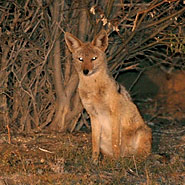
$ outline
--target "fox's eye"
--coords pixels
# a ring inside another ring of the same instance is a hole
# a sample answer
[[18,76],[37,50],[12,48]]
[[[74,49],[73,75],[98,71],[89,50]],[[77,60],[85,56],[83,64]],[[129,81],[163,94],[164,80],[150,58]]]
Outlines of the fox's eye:
[[77,58],[80,60],[78,61],[83,61],[83,58],[81,57]]
[[97,58],[98,57],[93,57],[92,60],[96,60]]

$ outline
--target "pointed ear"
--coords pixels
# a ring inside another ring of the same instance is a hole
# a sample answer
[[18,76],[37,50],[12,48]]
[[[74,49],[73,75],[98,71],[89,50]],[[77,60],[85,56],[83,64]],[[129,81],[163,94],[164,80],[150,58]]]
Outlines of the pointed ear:
[[65,34],[65,41],[69,49],[72,53],[79,47],[82,45],[82,42],[77,38],[73,35],[67,32]]
[[95,37],[93,41],[92,42],[93,45],[99,48],[103,51],[105,51],[107,49],[108,43],[108,36],[106,31],[105,30],[101,30]]

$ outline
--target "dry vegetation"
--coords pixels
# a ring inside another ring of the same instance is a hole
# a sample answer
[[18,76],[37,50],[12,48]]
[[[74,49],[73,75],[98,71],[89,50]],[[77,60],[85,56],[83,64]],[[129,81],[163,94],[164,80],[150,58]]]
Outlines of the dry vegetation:
[[[149,122],[153,132],[153,153],[146,161],[142,162],[133,158],[116,161],[104,158],[100,162],[99,166],[94,166],[91,162],[91,151],[90,132],[76,132],[83,128],[89,131],[88,115],[84,112],[77,92],[78,78],[71,62],[71,56],[64,43],[64,31],[71,32],[83,41],[90,41],[103,27],[109,34],[109,47],[107,51],[109,68],[116,79],[120,73],[127,71],[139,71],[139,75],[134,81],[130,89],[136,85],[142,73],[154,66],[161,69],[168,78],[172,73],[185,72],[185,11],[184,0],[156,0],[136,1],[114,0],[100,0],[96,1],[82,0],[0,0],[0,7],[0,184],[183,184],[185,177],[184,157],[185,141],[184,135],[185,127],[183,120],[179,121],[173,119],[173,115],[163,115],[155,110],[161,110],[161,105],[152,100],[138,104],[144,117]],[[76,130],[73,134],[65,132]],[[51,132],[52,129],[59,132]]]
[[2,134],[0,142],[0,182],[2,185],[27,184],[33,185],[38,184],[62,184],[60,185],[69,184],[122,184],[128,185],[133,184],[153,185],[151,184],[171,184],[169,185],[183,184],[185,180],[185,160],[184,156],[185,150],[185,138],[183,137],[182,126],[178,126],[177,122],[172,126],[170,122],[166,122],[161,120],[155,120],[156,124],[154,129],[154,133],[153,153],[144,161],[140,161],[134,158],[121,159],[116,161],[103,157],[100,161],[98,166],[93,165],[91,158],[91,138],[90,133],[84,132],[80,132],[72,134],[52,133],[41,133],[12,135],[11,144],[8,144],[8,139],[7,134]]
[[73,131],[79,121],[79,129],[83,123],[87,116],[81,116],[83,109],[76,91],[78,80],[77,75],[71,63],[69,52],[64,45],[63,31],[71,32],[83,40],[92,40],[93,36],[103,28],[109,33],[109,47],[107,52],[110,69],[116,78],[120,72],[127,70],[133,70],[142,71],[152,66],[157,66],[163,69],[164,73],[170,74],[173,70],[184,70],[184,27],[185,20],[183,19],[185,8],[182,1],[154,1],[144,2],[132,1],[134,2],[106,0],[108,1],[58,1],[26,0],[18,1],[1,1],[0,6],[0,53],[1,57],[0,70],[1,70],[0,77],[0,119],[2,123],[2,129],[8,126],[20,132],[27,131],[41,130],[49,125],[55,130],[66,131],[66,130]]

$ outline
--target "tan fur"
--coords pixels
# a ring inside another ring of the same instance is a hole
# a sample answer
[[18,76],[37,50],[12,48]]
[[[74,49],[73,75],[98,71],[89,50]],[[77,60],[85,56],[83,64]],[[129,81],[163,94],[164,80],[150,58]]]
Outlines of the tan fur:
[[94,39],[91,43],[84,43],[71,34],[66,32],[65,35],[65,41],[70,51],[72,52],[74,65],[79,76],[79,84],[78,88],[81,100],[84,107],[90,116],[92,129],[92,157],[94,162],[97,162],[100,151],[105,154],[116,158],[133,155],[146,156],[150,153],[151,147],[151,141],[152,137],[151,130],[144,122],[137,108],[131,99],[128,93],[123,86],[118,85],[108,72],[106,60],[105,51],[108,45],[108,37],[106,32],[103,29]]

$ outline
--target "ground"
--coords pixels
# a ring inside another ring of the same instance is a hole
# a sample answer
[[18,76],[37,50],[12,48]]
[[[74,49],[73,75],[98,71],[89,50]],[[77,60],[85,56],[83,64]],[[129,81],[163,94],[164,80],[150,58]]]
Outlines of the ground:
[[[185,180],[185,122],[173,120],[169,116],[157,115],[151,112],[151,108],[142,109],[143,116],[147,121],[153,132],[153,140],[152,153],[146,160],[140,160],[133,157],[120,159],[116,161],[102,156],[98,165],[94,165],[91,160],[91,132],[86,130],[85,131],[70,133],[60,133],[45,131],[38,133],[20,134],[11,132],[11,138],[8,138],[8,134],[5,132],[0,132],[0,185],[45,185],[54,184],[58,185],[93,184],[91,185],[97,184],[101,185],[106,184],[119,184],[130,185],[134,184],[149,185],[164,185],[179,185],[184,184]],[[151,102],[149,106],[153,107]]]

